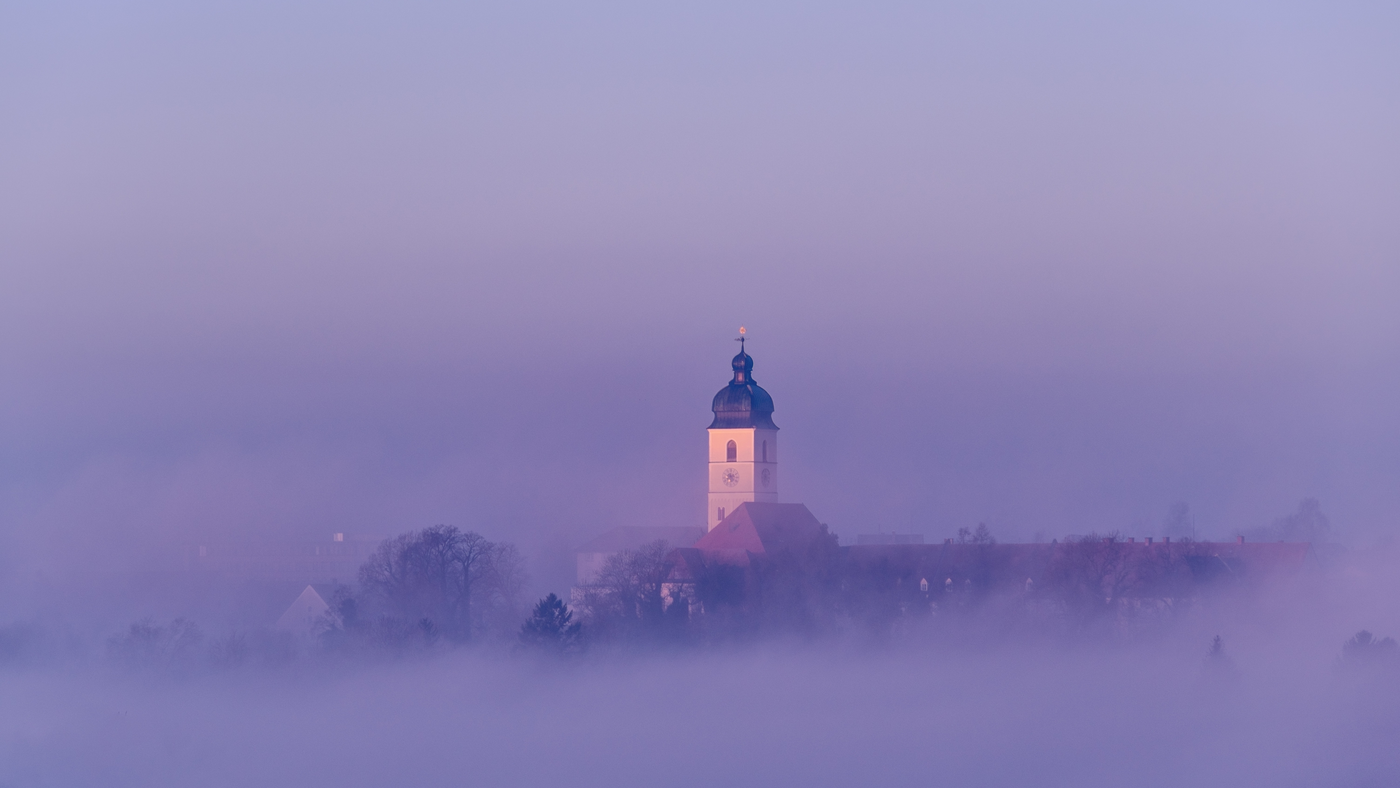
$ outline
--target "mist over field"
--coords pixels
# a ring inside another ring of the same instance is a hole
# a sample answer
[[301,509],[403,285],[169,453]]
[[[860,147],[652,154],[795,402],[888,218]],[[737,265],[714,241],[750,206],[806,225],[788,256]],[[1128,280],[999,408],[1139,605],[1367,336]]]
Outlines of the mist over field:
[[[1376,3],[1187,3],[1159,9],[1086,3],[567,5],[249,3],[187,6],[134,2],[0,4],[0,785],[547,784],[1392,785],[1397,779],[1400,606],[1400,145],[1400,9]],[[740,324],[782,436],[781,501],[804,504],[842,545],[891,531],[978,554],[977,525],[999,545],[1057,545],[1044,578],[973,587],[915,574],[872,591],[835,550],[797,567],[848,584],[807,611],[753,603],[720,624],[631,623],[611,631],[575,603],[575,549],[616,526],[703,526],[710,399],[729,379]],[[479,541],[485,582],[473,609],[349,574],[321,587],[331,611],[314,637],[273,627],[303,586],[189,571],[205,547],[343,541],[365,548],[440,524]],[[1164,535],[1177,539],[1176,573],[1220,544],[1311,543],[1301,572],[1099,603],[1061,559],[1095,548],[1118,557]],[[559,659],[521,648],[520,626],[548,593],[574,605],[588,646]]]
[[[27,785],[447,785],[632,784],[849,785],[855,783],[1002,785],[1389,785],[1400,770],[1393,744],[1400,698],[1395,667],[1345,665],[1338,642],[1363,620],[1382,620],[1396,632],[1395,576],[1377,577],[1369,569],[1334,588],[1272,588],[1269,600],[1235,600],[1136,642],[1052,642],[983,632],[968,640],[934,629],[878,642],[772,642],[751,647],[596,654],[569,663],[486,650],[444,652],[389,662],[289,664],[182,675],[127,673],[100,664],[6,670],[0,678],[7,705],[0,747],[0,784]],[[1226,634],[1228,662],[1212,664],[1204,648],[1215,631]]]

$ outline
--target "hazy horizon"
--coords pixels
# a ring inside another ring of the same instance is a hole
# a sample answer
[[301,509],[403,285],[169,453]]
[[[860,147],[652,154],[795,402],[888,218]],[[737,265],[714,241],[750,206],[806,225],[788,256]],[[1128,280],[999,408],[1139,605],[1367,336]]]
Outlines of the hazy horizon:
[[1397,507],[1397,207],[1400,190],[1393,11],[1379,6],[1194,5],[1167,9],[771,5],[698,9],[270,6],[177,10],[131,6],[10,6],[0,41],[3,377],[7,381],[0,444],[5,542],[186,540],[359,531],[382,534],[443,521],[522,541],[583,538],[612,524],[701,521],[703,430],[739,324],[751,328],[757,379],[774,394],[785,447],[783,492],[844,534],[885,529],[941,535],[982,520],[1009,537],[1114,529],[1145,533],[1181,500],[1213,534],[1261,525],[1315,496],[1353,545],[1390,537]]
[[[1400,5],[1379,3],[725,3],[691,7],[637,4],[325,3],[0,3],[0,696],[0,785],[781,785],[1394,785],[1395,759],[1400,483]],[[1261,546],[1254,576],[1216,555],[1160,550],[1141,562],[1151,593],[1104,592],[1103,577],[921,584],[841,563],[824,536],[773,595],[749,594],[733,566],[710,566],[714,604],[580,609],[570,594],[574,547],[616,525],[703,525],[710,399],[728,381],[739,325],[781,431],[780,500],[803,503],[848,545],[862,532],[921,533],[932,543],[983,522],[1002,543],[1091,534],[1159,536],[1184,503],[1200,538],[1255,534],[1314,499],[1342,551]],[[475,598],[463,564],[459,596],[347,587],[312,636],[270,630],[301,588],[173,570],[178,545],[404,534],[444,523],[520,548],[481,547],[488,583]],[[562,593],[592,630],[548,629],[561,660],[534,655],[520,623],[544,593]]]

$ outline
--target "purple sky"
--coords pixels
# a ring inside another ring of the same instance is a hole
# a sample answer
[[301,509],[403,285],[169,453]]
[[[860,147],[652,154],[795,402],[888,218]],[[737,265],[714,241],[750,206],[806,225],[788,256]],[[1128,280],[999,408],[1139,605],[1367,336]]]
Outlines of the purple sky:
[[460,4],[247,3],[224,7],[135,4],[12,4],[0,9],[0,539],[8,549],[0,574],[84,544],[126,561],[123,546],[252,536],[323,537],[333,531],[385,535],[444,521],[522,543],[539,555],[615,524],[699,524],[704,504],[704,431],[741,323],[750,327],[756,379],[774,395],[784,445],[782,491],[845,536],[884,528],[941,536],[983,520],[1007,540],[1106,530],[1155,534],[1172,501],[1187,501],[1208,533],[1259,526],[1318,496],[1342,539],[1358,546],[1390,535],[1400,509],[1400,50],[1393,4],[1204,3],[1153,10],[1093,4],[738,4],[681,10],[635,4],[461,9]]

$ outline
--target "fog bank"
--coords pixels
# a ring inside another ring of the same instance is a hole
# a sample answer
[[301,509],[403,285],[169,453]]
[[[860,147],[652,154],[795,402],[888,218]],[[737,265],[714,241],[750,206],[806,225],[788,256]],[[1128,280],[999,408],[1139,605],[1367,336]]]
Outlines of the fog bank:
[[1201,642],[1172,647],[1091,653],[1046,650],[981,653],[849,653],[788,649],[654,658],[611,665],[570,666],[515,664],[458,654],[426,664],[252,683],[147,684],[88,676],[0,676],[8,702],[0,779],[15,785],[461,785],[624,784],[715,785],[912,783],[1078,785],[1388,785],[1400,770],[1391,742],[1398,723],[1395,682],[1357,686],[1336,680],[1327,662],[1277,649],[1238,658],[1242,678],[1215,682],[1203,677]]

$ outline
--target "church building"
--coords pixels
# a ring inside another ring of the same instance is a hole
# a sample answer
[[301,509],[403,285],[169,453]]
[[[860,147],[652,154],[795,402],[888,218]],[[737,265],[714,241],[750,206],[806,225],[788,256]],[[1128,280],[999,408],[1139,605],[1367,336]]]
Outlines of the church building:
[[[707,507],[704,529],[681,526],[617,526],[582,546],[576,551],[577,581],[580,586],[594,582],[609,556],[663,539],[674,547],[703,549],[712,555],[740,556],[765,551],[800,534],[804,539],[824,530],[803,504],[778,505],[778,427],[773,421],[774,399],[753,379],[754,359],[745,352],[742,328],[740,353],[731,360],[732,378],[712,399],[712,419],[708,428]],[[684,550],[687,558],[695,551]]]
[[[699,587],[742,571],[745,584],[764,583],[762,567],[807,560],[832,561],[843,572],[864,576],[864,586],[886,584],[888,594],[915,594],[906,603],[932,604],[968,589],[1012,589],[1029,596],[1054,588],[1091,553],[1110,556],[1124,578],[1115,594],[1135,604],[1156,604],[1163,599],[1197,595],[1208,585],[1296,572],[1307,563],[1312,548],[1306,544],[1180,543],[1110,539],[1046,544],[1013,544],[945,539],[942,544],[923,544],[922,535],[879,535],[842,547],[835,536],[802,503],[778,503],[778,426],[773,422],[774,400],[754,379],[754,360],[745,350],[741,328],[740,351],[731,361],[732,379],[714,395],[707,435],[707,502],[704,526],[624,526],[613,529],[578,550],[578,581],[581,587],[595,582],[610,556],[663,540],[672,548],[664,594],[668,603],[687,599],[692,612],[704,610]],[[1089,588],[1107,581],[1097,577],[1082,580]]]
[[741,336],[741,351],[732,359],[733,379],[714,396],[712,404],[713,419],[708,429],[708,502],[707,529],[713,529],[741,504],[747,502],[776,503],[778,499],[778,428],[772,420],[774,405],[771,397],[753,378],[754,361],[744,350]]

